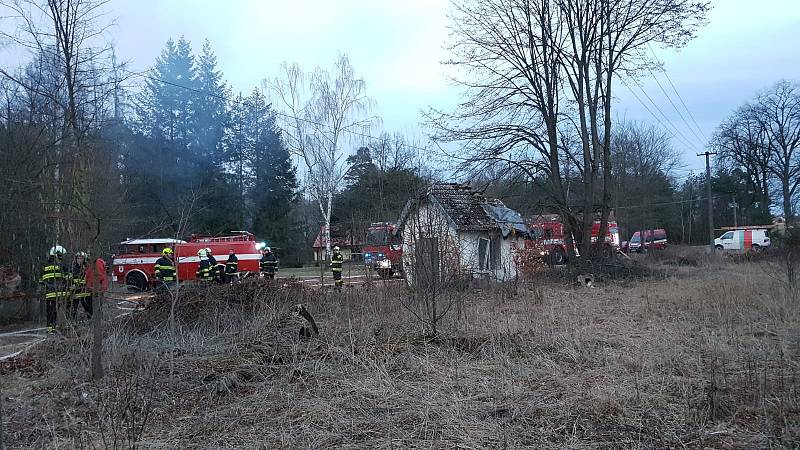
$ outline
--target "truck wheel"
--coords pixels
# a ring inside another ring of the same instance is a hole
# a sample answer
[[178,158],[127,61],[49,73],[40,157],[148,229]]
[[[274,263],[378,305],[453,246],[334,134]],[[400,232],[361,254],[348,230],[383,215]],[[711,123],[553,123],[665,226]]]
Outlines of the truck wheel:
[[126,277],[125,283],[128,291],[133,292],[142,292],[148,289],[148,285],[147,280],[143,274],[139,272],[130,272]]
[[550,252],[549,256],[549,260],[551,265],[562,265],[566,263],[566,256],[564,252],[561,248],[556,248]]
[[390,279],[392,275],[392,271],[389,269],[379,269],[378,273],[381,278],[384,279]]
[[716,244],[715,249],[720,252],[724,251],[724,247],[721,245],[717,245]]
[[757,253],[761,251],[762,249],[760,245],[756,244],[752,244],[751,249],[751,250],[753,253]]

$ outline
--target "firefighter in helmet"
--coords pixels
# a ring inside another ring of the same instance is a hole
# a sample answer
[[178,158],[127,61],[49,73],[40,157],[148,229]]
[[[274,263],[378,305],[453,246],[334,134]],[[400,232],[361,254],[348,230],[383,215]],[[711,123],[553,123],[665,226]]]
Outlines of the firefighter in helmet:
[[54,332],[58,319],[58,309],[63,307],[68,297],[68,293],[67,278],[68,274],[63,264],[63,257],[66,252],[65,248],[59,245],[55,245],[49,250],[47,260],[42,269],[39,281],[43,288],[46,311],[47,331],[50,333]]
[[224,282],[224,266],[218,262],[214,256],[211,247],[204,248],[207,257],[209,261],[210,271],[209,269],[210,279],[217,281],[221,283]]
[[154,272],[157,283],[157,288],[162,289],[171,289],[176,282],[177,279],[176,274],[176,270],[173,258],[173,250],[167,247],[162,250],[162,256],[156,262],[154,268]]
[[70,313],[72,319],[76,320],[78,305],[80,304],[91,319],[92,313],[92,306],[93,300],[91,292],[87,289],[86,282],[86,273],[88,265],[88,254],[84,252],[77,252],[72,263],[70,274],[70,292],[71,296]]
[[225,264],[225,279],[230,282],[239,277],[238,258],[233,249],[229,249],[228,258]]
[[200,249],[197,253],[200,260],[196,274],[198,280],[208,281],[212,279],[212,267],[210,263],[206,249]]
[[340,251],[340,247],[336,245],[333,249],[333,254],[331,258],[331,268],[334,280],[334,283],[337,288],[339,288],[343,285],[342,274],[343,263],[344,259]]
[[262,251],[262,256],[260,260],[260,271],[266,278],[270,279],[274,279],[278,268],[278,259],[272,251],[270,247],[265,247]]

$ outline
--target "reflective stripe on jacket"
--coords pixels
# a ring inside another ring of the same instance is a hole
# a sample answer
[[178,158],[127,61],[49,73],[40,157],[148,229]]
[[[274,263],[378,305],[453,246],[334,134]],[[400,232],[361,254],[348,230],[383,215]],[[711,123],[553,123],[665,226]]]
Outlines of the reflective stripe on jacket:
[[260,270],[263,272],[272,273],[276,271],[278,266],[278,260],[276,256],[271,253],[263,255],[260,261]]
[[228,259],[225,264],[225,273],[228,274],[234,274],[238,273],[238,258],[234,255],[229,255]]
[[205,259],[200,261],[196,274],[197,274],[197,278],[203,280],[207,280],[211,278],[211,265],[209,260]]
[[66,299],[68,295],[67,275],[62,265],[52,259],[48,259],[47,263],[43,266],[40,278],[40,282],[43,286],[44,294],[45,299],[50,300]]
[[85,298],[91,296],[91,293],[86,290],[86,274],[87,266],[74,264],[72,269],[72,273],[69,281],[72,297],[76,299]]
[[341,253],[335,253],[332,255],[331,262],[331,270],[335,272],[341,272],[344,259]]
[[157,280],[168,282],[176,280],[176,275],[175,268],[173,262],[168,258],[163,256],[157,260],[154,267],[154,273]]

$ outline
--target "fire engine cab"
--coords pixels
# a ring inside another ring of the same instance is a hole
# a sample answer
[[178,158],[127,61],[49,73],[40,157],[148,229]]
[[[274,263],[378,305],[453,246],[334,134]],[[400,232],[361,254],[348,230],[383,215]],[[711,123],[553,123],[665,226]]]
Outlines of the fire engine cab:
[[200,260],[197,254],[200,249],[209,248],[219,265],[224,265],[230,250],[234,251],[237,257],[240,276],[246,276],[259,273],[259,261],[261,257],[255,238],[250,232],[237,232],[226,236],[191,235],[187,241],[167,238],[131,239],[118,244],[118,250],[112,258],[112,282],[122,283],[140,290],[147,290],[154,282],[154,266],[164,248],[168,247],[173,249],[178,278],[182,281],[195,279]]
[[402,274],[402,238],[397,232],[396,224],[385,222],[378,223],[372,223],[368,230],[364,245],[362,249],[363,257],[365,265],[374,270],[383,278],[390,278],[396,273]]
[[[528,226],[531,238],[525,241],[526,248],[539,250],[541,256],[547,260],[550,264],[557,265],[565,264],[567,260],[567,251],[564,231],[565,227],[557,215],[539,216]],[[609,221],[605,240],[609,251],[616,252],[620,245],[619,232],[617,222]],[[591,237],[593,243],[597,242],[600,226],[600,221],[595,221],[592,226]],[[575,253],[578,254],[578,249],[574,248]]]

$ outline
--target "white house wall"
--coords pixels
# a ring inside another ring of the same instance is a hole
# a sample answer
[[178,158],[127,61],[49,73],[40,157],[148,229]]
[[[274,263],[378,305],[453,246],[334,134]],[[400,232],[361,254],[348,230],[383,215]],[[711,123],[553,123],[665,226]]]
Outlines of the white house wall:
[[440,261],[457,259],[461,256],[457,250],[457,240],[455,234],[442,210],[428,202],[424,202],[420,207],[411,211],[406,221],[403,233],[403,255],[404,273],[408,282],[413,284],[414,280],[415,259],[414,244],[420,237],[438,237],[440,245]]
[[524,243],[522,238],[516,238],[500,239],[499,265],[492,270],[479,270],[479,238],[491,239],[492,235],[499,236],[499,231],[494,231],[490,234],[486,231],[454,231],[441,209],[426,201],[418,209],[410,212],[403,231],[403,256],[404,272],[409,283],[414,283],[414,243],[421,237],[428,237],[435,235],[439,238],[441,255],[442,260],[447,257],[444,253],[450,253],[451,262],[455,257],[462,269],[477,278],[487,278],[492,280],[505,281],[513,279],[517,276],[517,271],[514,254],[515,248],[522,248]]

